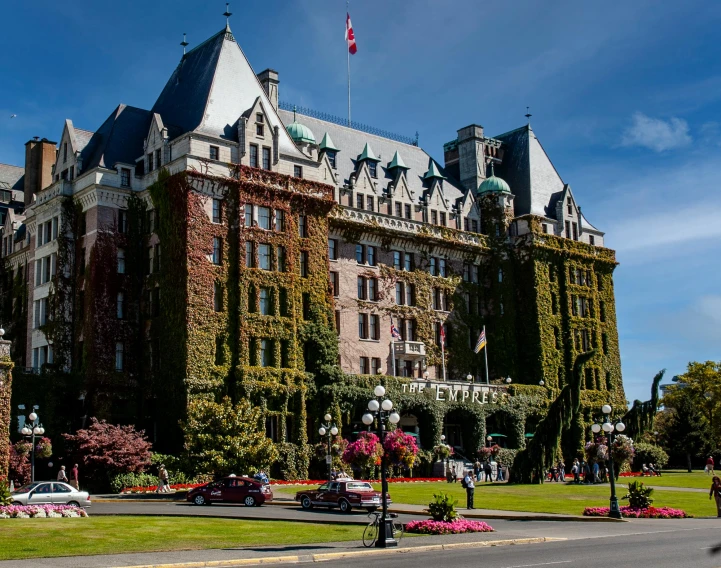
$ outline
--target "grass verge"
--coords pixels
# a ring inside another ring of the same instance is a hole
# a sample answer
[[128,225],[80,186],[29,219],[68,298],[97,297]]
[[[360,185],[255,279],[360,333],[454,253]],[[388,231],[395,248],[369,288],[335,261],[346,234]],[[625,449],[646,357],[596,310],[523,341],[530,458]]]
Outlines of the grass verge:
[[160,551],[171,551],[267,545],[288,545],[361,540],[364,526],[355,525],[317,524],[273,521],[206,518],[113,516],[115,517],[92,517],[85,519],[14,519],[0,520],[0,560],[16,560],[29,558]]

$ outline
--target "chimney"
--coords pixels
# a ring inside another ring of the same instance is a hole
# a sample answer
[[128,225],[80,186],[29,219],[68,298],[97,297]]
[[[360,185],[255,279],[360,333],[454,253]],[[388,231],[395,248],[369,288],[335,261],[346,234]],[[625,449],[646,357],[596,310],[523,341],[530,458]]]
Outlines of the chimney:
[[459,178],[462,185],[467,189],[476,190],[480,184],[486,177],[485,151],[484,144],[484,135],[482,126],[473,124],[458,130],[457,146],[458,154]]
[[32,203],[34,195],[52,183],[52,168],[56,160],[56,143],[43,138],[41,140],[36,137],[26,143],[24,190],[24,203],[26,207]]
[[277,71],[270,69],[266,69],[257,75],[257,76],[265,91],[273,107],[277,111],[278,109],[278,94],[279,76]]

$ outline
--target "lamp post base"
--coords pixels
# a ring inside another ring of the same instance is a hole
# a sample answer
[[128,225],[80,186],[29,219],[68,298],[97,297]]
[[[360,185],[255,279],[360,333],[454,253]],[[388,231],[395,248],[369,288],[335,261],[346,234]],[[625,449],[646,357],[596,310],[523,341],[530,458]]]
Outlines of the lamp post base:
[[376,548],[383,548],[398,547],[398,541],[393,536],[393,524],[391,519],[386,518],[385,520],[380,520],[379,533],[375,545]]
[[618,501],[615,495],[610,499],[610,504],[609,517],[612,518],[621,519],[622,515],[620,511]]

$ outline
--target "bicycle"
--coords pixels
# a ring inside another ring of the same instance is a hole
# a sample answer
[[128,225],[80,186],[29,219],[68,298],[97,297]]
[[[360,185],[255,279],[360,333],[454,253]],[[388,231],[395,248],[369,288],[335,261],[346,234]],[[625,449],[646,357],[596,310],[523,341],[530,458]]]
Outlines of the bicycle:
[[[366,547],[372,547],[377,540],[380,528],[380,520],[382,516],[382,512],[370,512],[368,515],[369,518],[373,517],[373,519],[366,527],[363,534],[363,545]],[[404,533],[404,527],[402,523],[398,521],[394,521],[392,524],[392,534],[394,539],[399,543]],[[395,513],[388,513],[387,516],[391,519],[396,519],[399,515]]]

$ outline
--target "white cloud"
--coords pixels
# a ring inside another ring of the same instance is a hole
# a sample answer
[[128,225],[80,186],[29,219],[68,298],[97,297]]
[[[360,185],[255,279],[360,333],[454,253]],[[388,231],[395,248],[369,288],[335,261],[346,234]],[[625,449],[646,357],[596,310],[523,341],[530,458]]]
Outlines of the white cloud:
[[642,146],[659,152],[688,145],[691,141],[688,124],[685,120],[673,117],[666,121],[648,116],[637,111],[632,117],[633,123],[624,133],[621,142],[623,146]]

